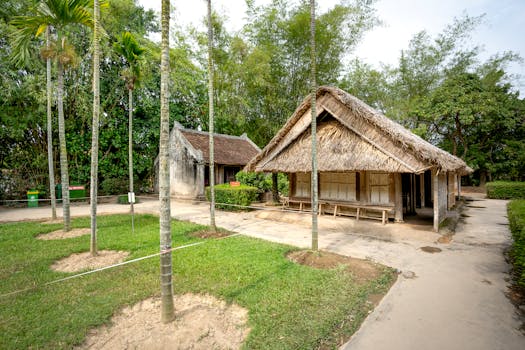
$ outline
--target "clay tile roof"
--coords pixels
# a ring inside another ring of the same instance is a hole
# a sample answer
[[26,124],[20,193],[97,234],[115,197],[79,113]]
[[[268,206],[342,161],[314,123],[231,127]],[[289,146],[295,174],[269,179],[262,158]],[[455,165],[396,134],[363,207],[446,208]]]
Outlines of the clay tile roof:
[[[241,165],[243,166],[259,153],[260,149],[247,138],[243,137],[220,134],[214,134],[214,159],[216,164],[235,165]],[[180,130],[183,135],[194,148],[202,152],[204,160],[209,161],[209,136],[207,132],[203,132],[185,129]]]

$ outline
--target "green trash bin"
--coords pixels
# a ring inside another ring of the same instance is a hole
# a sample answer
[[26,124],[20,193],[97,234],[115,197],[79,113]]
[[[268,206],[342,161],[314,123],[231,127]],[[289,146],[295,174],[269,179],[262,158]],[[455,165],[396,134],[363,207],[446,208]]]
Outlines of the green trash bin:
[[38,207],[38,197],[39,191],[35,190],[29,190],[28,192],[27,190],[28,207]]

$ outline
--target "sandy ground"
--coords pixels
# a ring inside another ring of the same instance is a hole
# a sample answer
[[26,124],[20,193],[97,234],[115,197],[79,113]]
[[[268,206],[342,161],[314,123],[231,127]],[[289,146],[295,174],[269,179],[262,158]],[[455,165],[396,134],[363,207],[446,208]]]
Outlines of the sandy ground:
[[68,231],[59,230],[44,234],[39,234],[36,238],[40,240],[49,240],[66,239],[86,235],[91,233],[91,229],[89,228],[78,228],[76,229],[72,229]]
[[92,256],[90,252],[76,253],[55,262],[51,267],[52,270],[63,272],[75,272],[100,268],[122,262],[130,253],[123,251],[116,251],[102,250],[98,252],[97,256]]
[[85,342],[79,349],[146,349],[150,350],[171,349],[239,349],[250,330],[246,325],[248,317],[248,311],[234,304],[229,305],[209,295],[199,295],[187,294],[174,297],[174,305],[176,312],[176,321],[164,325],[160,321],[160,298],[154,298],[145,300],[131,307],[126,308],[111,319],[111,326],[92,331],[88,336]]

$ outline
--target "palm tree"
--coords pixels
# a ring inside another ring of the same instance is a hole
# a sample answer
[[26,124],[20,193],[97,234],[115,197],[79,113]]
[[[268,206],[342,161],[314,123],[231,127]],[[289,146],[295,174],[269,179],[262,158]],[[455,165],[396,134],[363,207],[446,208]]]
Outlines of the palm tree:
[[[52,133],[52,92],[51,69],[51,59],[47,57],[46,62],[46,86],[47,108],[47,140],[48,162],[49,181],[51,204],[52,220],[56,220],[56,204],[55,181],[54,167],[53,156]],[[46,47],[49,51],[50,47],[50,32],[51,28],[49,26],[46,30]]]
[[209,151],[210,155],[209,166],[210,192],[210,225],[212,231],[216,231],[215,216],[215,188],[214,149],[214,107],[213,98],[214,94],[213,87],[214,89],[213,80],[213,59],[212,54],[213,42],[212,18],[211,13],[211,0],[207,0],[208,37],[208,86],[209,108]]
[[17,16],[11,23],[15,26],[13,52],[13,60],[20,63],[27,63],[30,57],[29,46],[33,37],[39,37],[50,27],[55,30],[56,38],[52,43],[41,52],[44,59],[55,59],[57,66],[57,103],[59,127],[60,162],[63,205],[64,231],[71,230],[70,217],[69,192],[69,181],[65,132],[65,124],[63,103],[64,85],[63,77],[65,69],[75,64],[77,59],[74,49],[67,41],[65,34],[66,27],[73,24],[78,24],[93,27],[93,20],[90,10],[91,0],[41,0],[34,9],[34,16]]
[[94,0],[94,16],[93,39],[93,105],[92,128],[91,166],[90,199],[91,229],[90,251],[92,256],[97,256],[97,207],[98,173],[98,133],[100,110],[100,37],[100,5],[99,0]]
[[[132,135],[133,125],[132,121],[133,107],[133,90],[140,80],[140,62],[142,54],[146,51],[141,47],[130,32],[124,32],[117,42],[114,45],[114,49],[126,62],[128,66],[122,73],[122,78],[125,80],[128,91],[128,116],[129,124],[128,131],[129,135],[128,140],[129,145],[128,147],[129,159],[128,163],[129,169],[129,192],[133,195],[134,190],[133,181],[133,164],[132,141]],[[134,232],[134,207],[133,198],[130,199],[130,209],[132,217],[132,232]]]
[[312,147],[311,151],[312,159],[312,171],[311,175],[312,197],[312,251],[318,251],[318,217],[317,213],[318,209],[318,189],[317,156],[317,141],[316,130],[317,126],[316,119],[316,92],[317,88],[316,77],[316,62],[315,39],[315,0],[310,0],[310,12],[311,10],[310,26],[311,64],[311,129]]
[[174,318],[172,275],[171,232],[170,197],[169,168],[168,166],[169,158],[168,150],[169,134],[169,75],[170,71],[169,58],[169,33],[170,11],[170,0],[162,0],[161,21],[161,89],[160,102],[161,106],[160,127],[159,176],[160,225],[160,241],[161,305],[161,322],[166,323],[171,322]]

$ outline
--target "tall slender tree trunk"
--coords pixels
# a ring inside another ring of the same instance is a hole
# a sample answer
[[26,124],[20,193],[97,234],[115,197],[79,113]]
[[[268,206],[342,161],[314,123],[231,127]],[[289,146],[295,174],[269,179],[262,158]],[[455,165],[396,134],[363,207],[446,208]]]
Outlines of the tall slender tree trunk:
[[132,233],[134,233],[134,196],[133,167],[133,141],[132,137],[133,123],[132,114],[133,116],[133,89],[128,89],[128,100],[129,100],[128,104],[129,108],[128,115],[129,122],[128,131],[128,140],[129,144],[128,147],[128,151],[129,163],[128,161],[129,169],[129,192],[132,197],[130,201],[130,209],[132,220]]
[[159,190],[160,212],[160,250],[161,254],[160,258],[161,290],[161,322],[166,323],[171,322],[174,318],[172,275],[171,232],[169,168],[168,166],[169,156],[168,152],[169,148],[169,106],[168,102],[169,96],[169,34],[170,12],[170,0],[162,0],[161,25],[162,29],[161,40],[161,92],[160,101],[161,105],[159,167]]
[[316,61],[315,38],[315,0],[310,0],[311,20],[310,18],[311,50],[311,126],[312,150],[311,148],[312,162],[311,184],[312,202],[312,250],[317,251],[318,249],[318,183],[317,160],[317,138],[316,131],[317,127],[316,118],[316,93],[317,89],[316,76]]
[[213,99],[214,95],[213,70],[213,59],[212,55],[213,41],[213,35],[211,9],[211,0],[207,0],[208,37],[208,86],[209,108],[209,148],[210,158],[209,162],[210,194],[210,222],[211,230],[216,231],[215,214],[215,173],[214,150],[214,104]]
[[94,18],[93,41],[93,105],[92,128],[91,164],[90,200],[91,228],[91,234],[90,251],[92,256],[96,256],[98,254],[97,249],[97,212],[98,178],[98,136],[100,109],[100,81],[99,77],[100,73],[100,44],[99,39],[100,27],[100,7],[99,0],[94,0]]
[[[52,92],[51,69],[51,58],[48,57],[46,60],[46,84],[47,106],[47,142],[48,160],[49,180],[50,192],[51,206],[52,220],[56,220],[57,217],[56,212],[56,201],[55,184],[54,163],[53,159],[52,128]],[[50,26],[48,26],[46,30],[46,44],[48,51],[50,46]]]
[[62,190],[63,217],[64,223],[64,231],[70,231],[71,227],[70,220],[70,206],[68,164],[67,155],[67,150],[65,134],[65,122],[63,104],[63,98],[64,84],[63,80],[64,76],[64,69],[62,63],[58,60],[57,69],[57,103],[58,113],[60,156],[61,182]]

